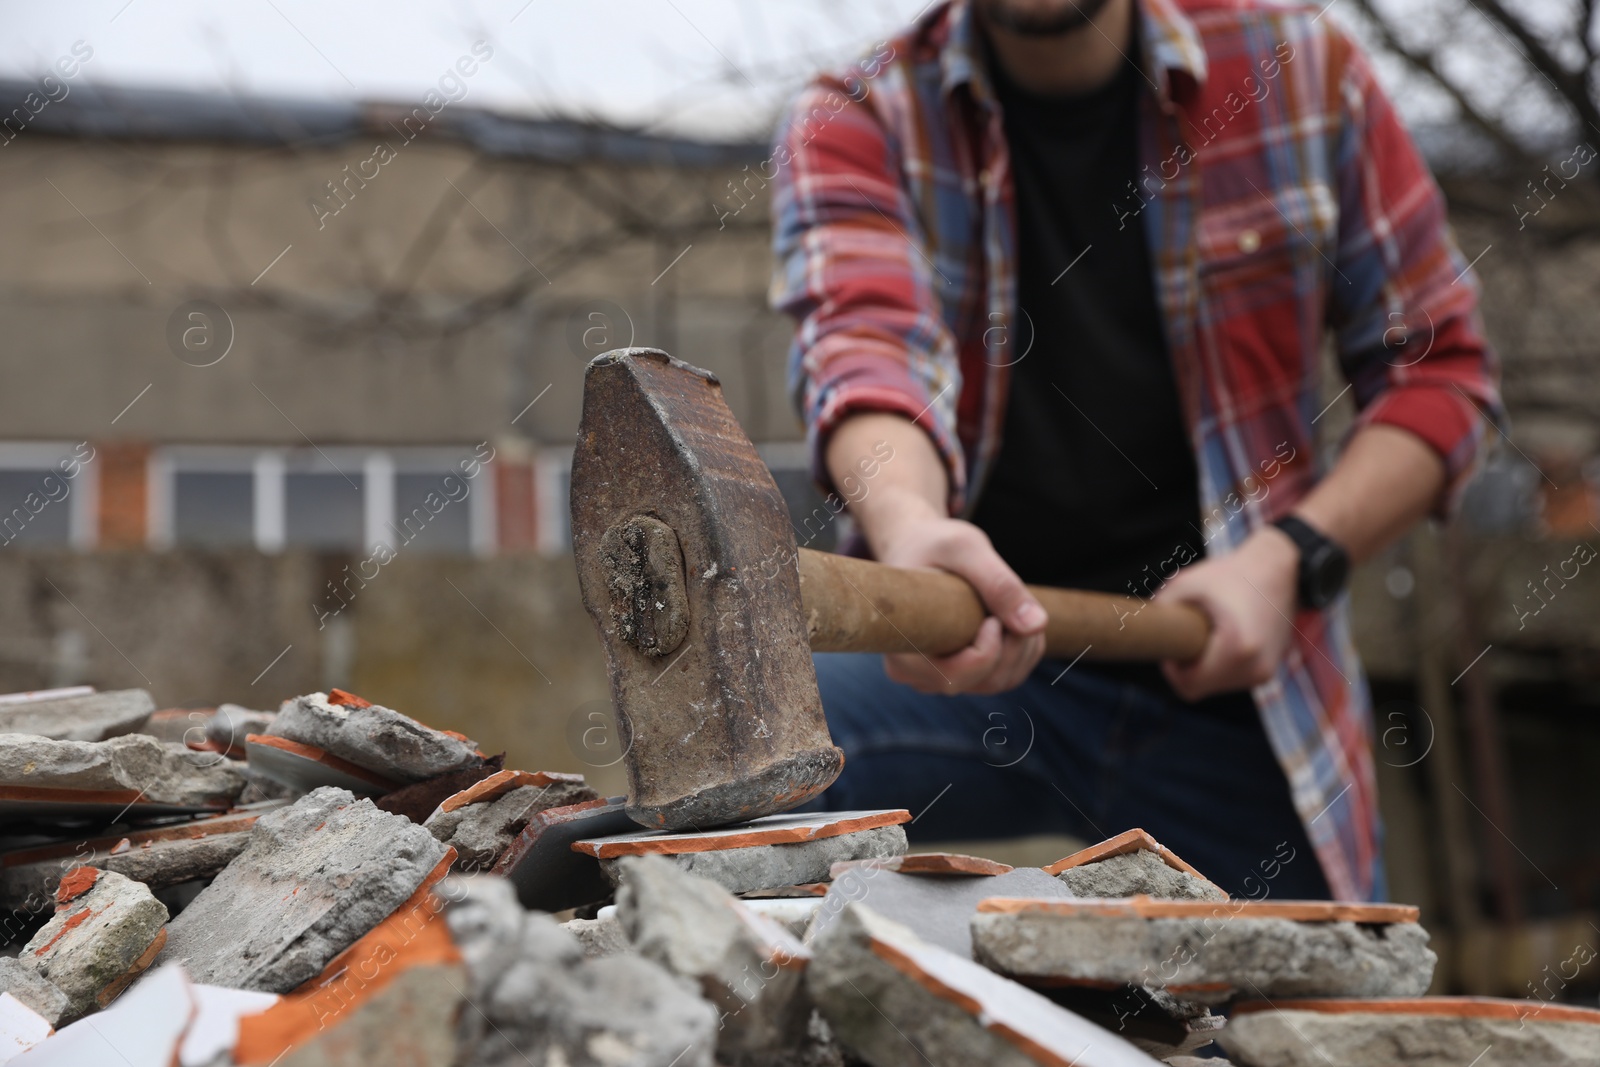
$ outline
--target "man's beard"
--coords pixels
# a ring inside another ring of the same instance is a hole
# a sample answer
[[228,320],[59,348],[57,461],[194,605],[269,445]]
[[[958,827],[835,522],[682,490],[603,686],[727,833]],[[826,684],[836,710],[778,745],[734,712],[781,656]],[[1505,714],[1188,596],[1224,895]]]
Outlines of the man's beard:
[[1026,37],[1058,36],[1080,28],[1094,19],[1110,0],[1066,0],[1058,9],[1043,11],[1030,10],[1009,0],[978,0],[978,10],[987,24]]

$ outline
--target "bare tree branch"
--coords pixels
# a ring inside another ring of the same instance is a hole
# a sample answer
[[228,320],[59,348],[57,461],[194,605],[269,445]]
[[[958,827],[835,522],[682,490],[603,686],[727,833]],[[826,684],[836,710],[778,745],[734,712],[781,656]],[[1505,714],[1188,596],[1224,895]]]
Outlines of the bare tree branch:
[[1477,107],[1462,89],[1445,76],[1438,64],[1435,53],[1421,51],[1404,43],[1386,18],[1375,7],[1371,0],[1354,0],[1356,5],[1371,21],[1384,47],[1432,80],[1452,98],[1463,118],[1499,146],[1514,163],[1532,164],[1532,157],[1519,141],[1497,121],[1492,119]]
[[1600,134],[1600,110],[1589,96],[1587,70],[1574,72],[1563,65],[1529,26],[1507,9],[1500,0],[1466,0],[1470,5],[1499,25],[1521,45],[1524,58],[1539,73],[1574,110],[1583,124]]

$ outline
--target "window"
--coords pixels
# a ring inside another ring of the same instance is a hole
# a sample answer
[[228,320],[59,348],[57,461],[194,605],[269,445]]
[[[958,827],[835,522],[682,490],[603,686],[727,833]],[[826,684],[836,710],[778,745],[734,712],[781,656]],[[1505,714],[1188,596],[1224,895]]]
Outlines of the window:
[[156,449],[151,462],[150,519],[151,543],[158,547],[219,547],[252,546],[261,551],[302,550],[368,552],[381,542],[397,552],[488,553],[495,549],[497,516],[494,471],[472,447],[363,448],[350,446],[298,449],[176,445]]
[[0,469],[0,544],[67,546],[71,540],[70,511],[58,503],[66,484],[57,471],[46,468]]
[[90,547],[93,543],[96,487],[95,452],[90,444],[0,442],[0,547]]
[[394,490],[395,516],[391,530],[396,540],[392,546],[398,551],[410,551],[467,553],[472,550],[471,521],[468,498],[477,488],[456,473],[442,470],[434,473],[396,473]]
[[284,506],[284,543],[290,547],[360,550],[365,544],[365,509],[362,489],[364,478],[359,470],[354,472],[320,471],[289,471],[283,478]]
[[190,471],[176,470],[173,477],[172,496],[172,539],[176,544],[221,547],[253,546],[255,542],[254,477],[252,471]]

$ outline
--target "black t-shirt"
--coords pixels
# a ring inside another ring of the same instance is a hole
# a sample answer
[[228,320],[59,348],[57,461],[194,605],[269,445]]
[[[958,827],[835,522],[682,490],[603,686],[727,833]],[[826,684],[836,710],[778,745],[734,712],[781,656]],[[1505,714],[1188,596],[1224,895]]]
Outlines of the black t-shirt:
[[[1019,313],[1010,331],[1011,377],[1001,451],[979,497],[972,521],[985,530],[1004,559],[1028,582],[1149,597],[1177,565],[1203,558],[1197,471],[1168,350],[1142,216],[1132,189],[1137,177],[1141,72],[1131,60],[1102,88],[1073,97],[1037,97],[1010,83],[991,55],[989,64],[1004,118],[1016,196]],[[1155,665],[1097,665],[1095,669],[1171,694]]]

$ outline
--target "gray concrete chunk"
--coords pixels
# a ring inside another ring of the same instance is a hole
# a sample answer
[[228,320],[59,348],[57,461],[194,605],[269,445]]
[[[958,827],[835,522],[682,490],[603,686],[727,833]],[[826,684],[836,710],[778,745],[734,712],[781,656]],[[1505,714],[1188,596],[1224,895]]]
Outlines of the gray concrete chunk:
[[718,1055],[729,1062],[758,1062],[769,1054],[804,1042],[811,1008],[803,989],[803,973],[810,954],[788,931],[756,913],[712,881],[686,873],[665,857],[646,855],[619,860],[623,881],[618,893],[617,914],[635,951],[695,983],[721,1014]]
[[1039,1063],[1071,1063],[1081,1067],[1157,1067],[1158,1062],[1123,1039],[1050,1002],[1046,998],[953,953],[919,940],[910,930],[859,904],[847,904],[836,921],[812,943],[813,959],[807,970],[807,984],[815,1003],[841,1043],[875,1067],[1026,1067]]
[[1159,899],[1200,900],[1226,900],[1228,895],[1212,883],[1169,865],[1155,852],[1141,849],[1067,869],[1056,876],[1078,898],[1119,898],[1143,894]]
[[445,847],[407,818],[387,813],[343,790],[322,787],[290,806],[269,812],[256,822],[245,850],[173,920],[163,962],[183,962],[196,982],[284,994],[319,973],[330,959],[383,920],[410,897],[446,855]]
[[589,960],[576,940],[546,915],[522,912],[513,887],[502,878],[479,875],[446,879],[438,893],[447,901],[446,920],[468,970],[470,1001],[477,1010],[462,1012],[458,1035],[461,1067],[508,1067],[527,1063],[584,1067],[713,1067],[717,1014],[686,982],[639,955],[622,955]]
[[267,733],[319,748],[350,762],[398,781],[415,782],[482,764],[475,742],[428,727],[394,710],[377,705],[358,706],[330,703],[328,695],[318,692],[285,701]]
[[189,806],[206,806],[239,797],[247,780],[225,760],[219,760],[215,754],[190,751],[180,744],[165,743],[144,735],[129,734],[98,742],[62,741],[21,734],[0,734],[0,786],[88,790],[136,790],[147,803]]
[[1221,1005],[1243,994],[1267,998],[1320,997],[1408,997],[1421,995],[1429,986],[1437,956],[1427,947],[1428,935],[1417,923],[1305,922],[1273,917],[1244,917],[1220,904],[1212,917],[1152,918],[1080,912],[1065,914],[1045,911],[979,912],[972,919],[974,958],[999,972],[1025,979],[1045,979],[1085,984],[1124,983],[1164,991],[1198,1004]]
[[[886,857],[904,854],[907,844],[903,826],[891,825],[807,841],[710,851],[678,853],[667,857],[685,871],[715,882],[733,894],[774,887],[823,882],[829,879],[832,864],[843,860]],[[621,881],[615,860],[602,860],[602,867],[614,885]]]
[[493,866],[535,814],[554,808],[599,799],[599,795],[585,784],[557,781],[545,786],[522,786],[490,801],[468,805],[448,812],[437,812],[423,824],[435,838],[457,850],[456,869],[464,871],[483,871]]
[[23,965],[34,969],[68,997],[68,1016],[77,1017],[100,1007],[131,978],[151,963],[148,954],[168,918],[168,911],[145,886],[115,873],[80,867],[64,880],[55,916],[26,944],[18,958]]
[[70,1001],[65,993],[33,968],[12,957],[0,957],[0,992],[9,993],[48,1022],[52,1027],[59,1026],[69,1013]]
[[1537,1005],[1524,1001],[1515,1010],[1524,1015],[1497,1018],[1441,1015],[1350,1012],[1328,1013],[1293,1009],[1254,1011],[1233,1017],[1218,1039],[1238,1067],[1370,1067],[1401,1063],[1409,1067],[1463,1067],[1481,1063],[1482,1067],[1589,1067],[1600,1064],[1600,1012],[1588,1011],[1590,1022],[1560,1021],[1554,1007],[1541,1012]]
[[576,918],[563,923],[561,927],[578,941],[586,957],[597,958],[622,954],[632,951],[632,946],[622,925],[615,915],[608,915],[604,918],[588,919]]
[[149,693],[142,689],[129,689],[44,700],[35,700],[12,704],[0,704],[0,733],[11,733],[74,741],[98,741],[138,731],[149,721],[155,706]]

